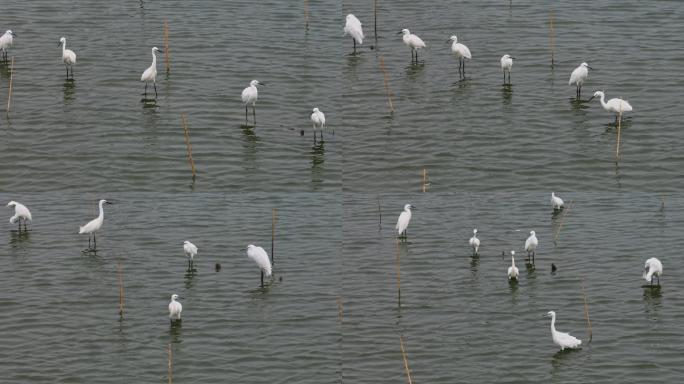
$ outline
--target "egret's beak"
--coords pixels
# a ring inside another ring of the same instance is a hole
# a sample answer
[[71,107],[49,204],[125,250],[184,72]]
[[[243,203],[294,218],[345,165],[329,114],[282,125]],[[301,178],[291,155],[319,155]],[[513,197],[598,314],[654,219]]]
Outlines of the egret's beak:
[[164,53],[164,51],[160,49],[158,49],[159,54],[160,53]]
[[246,251],[247,248],[246,247],[244,248],[239,249],[242,251]]
[[396,34],[403,34],[403,31],[400,31]]
[[17,34],[13,32],[10,34],[14,37],[17,37]]
[[510,57],[510,58],[515,60],[517,58],[513,57]]
[[596,97],[594,96],[591,97],[591,98],[586,101],[589,101],[594,100],[592,99]]
[[58,47],[62,45],[62,44],[61,40],[59,43],[58,41]]
[[265,87],[266,83],[260,82],[259,82],[259,85],[264,85]]
[[593,70],[593,68],[592,67],[587,65],[587,68]]
[[416,209],[416,207],[412,205],[409,207],[414,210]]
[[449,39],[445,42],[448,43],[449,43],[453,40]]
[[111,205],[114,204],[108,201],[106,201],[105,204]]

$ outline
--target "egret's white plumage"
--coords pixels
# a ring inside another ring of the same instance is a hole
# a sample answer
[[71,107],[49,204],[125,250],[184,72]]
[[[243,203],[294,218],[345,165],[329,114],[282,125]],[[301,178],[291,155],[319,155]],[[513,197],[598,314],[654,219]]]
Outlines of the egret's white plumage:
[[157,96],[156,83],[156,77],[157,73],[156,64],[157,63],[156,56],[156,52],[164,52],[156,47],[151,48],[152,58],[152,63],[143,73],[141,77],[141,81],[145,83],[145,97],[146,95],[147,87],[149,82],[153,83],[155,91],[155,96]]
[[551,200],[550,200],[554,210],[560,210],[564,208],[564,202],[560,197],[556,196],[554,192],[552,192],[551,196]]
[[510,76],[513,64],[513,60],[514,58],[507,54],[506,54],[502,56],[500,60],[501,68],[503,72],[504,76],[504,85],[506,82],[506,73],[508,73],[508,81],[509,85],[511,81]]
[[509,280],[516,279],[517,281],[519,274],[519,269],[516,267],[514,258],[515,252],[516,251],[511,251],[511,266],[509,267],[507,272]]
[[59,45],[60,44],[62,48],[62,60],[65,65],[67,73],[67,78],[69,75],[69,67],[72,67],[72,76],[73,78],[73,65],[76,64],[76,54],[71,50],[66,48],[66,38],[61,36]]
[[613,98],[606,102],[605,99],[605,95],[603,91],[596,91],[593,95],[589,100],[599,97],[600,98],[600,102],[604,110],[611,113],[615,114],[616,123],[619,116],[624,113],[631,112],[633,109],[629,102],[620,98]]
[[348,35],[352,37],[354,44],[354,52],[356,52],[356,46],[357,42],[360,46],[363,42],[364,36],[362,28],[362,25],[360,21],[356,16],[352,14],[348,14],[346,17],[346,21],[345,25],[344,30],[345,35]]
[[180,302],[176,301],[179,297],[176,293],[171,296],[171,300],[168,306],[169,314],[170,321],[173,323],[175,321],[181,320],[182,305]]
[[656,258],[649,258],[645,263],[645,268],[644,272],[643,277],[646,281],[650,282],[651,285],[653,285],[653,277],[656,277],[658,281],[659,286],[659,278],[662,274],[663,270],[662,263]]
[[557,345],[563,350],[567,348],[576,348],[581,345],[582,341],[567,333],[557,331],[555,327],[556,314],[555,311],[549,311],[546,315],[547,317],[551,317],[551,330],[553,342]]
[[473,249],[473,251],[474,255],[478,255],[480,245],[480,241],[477,237],[477,229],[473,229],[473,235],[469,240],[469,244]]
[[408,226],[411,219],[412,213],[411,211],[414,207],[410,204],[405,204],[403,212],[399,216],[396,226],[397,232],[399,236],[406,236],[406,230]]
[[425,42],[421,38],[414,34],[411,34],[408,29],[403,29],[399,34],[404,34],[402,38],[404,43],[410,48],[413,60],[413,54],[415,51],[415,60],[418,61],[418,50],[426,47]]
[[568,84],[571,85],[576,84],[576,89],[577,99],[579,100],[581,93],[581,88],[583,84],[587,79],[589,74],[589,69],[592,69],[585,61],[572,71]]
[[23,220],[25,230],[26,228],[26,222],[32,222],[32,217],[30,212],[28,208],[24,205],[18,202],[14,201],[10,201],[7,205],[8,207],[12,207],[16,210],[14,214],[9,220],[10,224],[15,224],[18,220],[19,224],[19,230],[21,230],[21,224]]
[[189,266],[189,270],[192,270],[194,265],[194,258],[197,254],[198,253],[198,249],[196,245],[195,245],[189,241],[184,241],[183,246],[184,252],[186,256],[188,259]]
[[86,224],[86,225],[79,227],[79,234],[83,234],[85,233],[89,234],[89,247],[90,245],[90,234],[92,234],[95,242],[95,246],[96,248],[95,232],[99,230],[103,225],[104,215],[103,204],[112,204],[102,198],[99,202],[99,216]]
[[2,55],[4,60],[7,60],[7,52],[10,47],[12,47],[13,43],[13,39],[17,36],[12,30],[8,30],[1,36],[0,37],[0,51],[2,51]]
[[261,271],[261,284],[263,287],[263,281],[264,275],[267,277],[271,276],[272,272],[272,267],[271,262],[267,253],[262,247],[257,246],[250,244],[246,248],[248,258],[255,262]]
[[473,58],[469,49],[465,44],[459,43],[456,35],[452,35],[449,40],[452,42],[451,47],[451,51],[459,62],[459,74],[461,78],[465,78],[465,59],[471,60]]
[[526,239],[524,247],[528,254],[528,260],[530,256],[531,253],[532,257],[532,261],[533,259],[534,261],[535,251],[538,245],[538,239],[537,239],[535,231],[530,231],[530,236]]
[[326,121],[324,113],[322,112],[317,108],[313,108],[313,112],[311,115],[311,120],[313,125],[314,137],[314,142],[316,139],[316,129],[320,129],[321,133],[321,140],[323,140],[323,128],[325,127]]
[[258,98],[258,94],[257,85],[265,85],[257,80],[251,80],[250,85],[243,90],[241,96],[242,101],[245,105],[245,117],[247,122],[248,106],[250,103],[253,108],[254,121],[255,119],[255,104]]

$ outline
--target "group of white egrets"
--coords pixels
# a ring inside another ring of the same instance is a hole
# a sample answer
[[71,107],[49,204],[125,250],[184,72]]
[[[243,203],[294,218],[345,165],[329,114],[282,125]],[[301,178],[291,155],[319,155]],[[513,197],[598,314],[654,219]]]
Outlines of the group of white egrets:
[[[605,96],[603,91],[596,91],[589,101],[596,97],[600,97],[602,107],[607,111],[614,114],[616,125],[618,117],[625,113],[633,111],[631,105],[626,101],[620,98],[614,98],[605,103]],[[459,75],[460,79],[465,80],[465,66],[466,60],[472,60],[472,55],[470,49],[465,45],[459,42],[456,35],[452,35],[446,42],[451,42],[451,51],[459,63]],[[362,24],[358,18],[352,14],[346,15],[346,23],[344,29],[345,34],[350,36],[353,41],[354,55],[356,52],[356,44],[362,45],[364,38]],[[403,35],[402,39],[405,45],[410,49],[412,62],[418,62],[418,51],[426,47],[426,43],[417,35],[412,33],[407,29],[403,29],[398,33]],[[579,102],[581,95],[581,89],[584,82],[588,79],[590,67],[585,61],[572,71],[568,84],[576,86],[576,97]],[[504,54],[500,59],[500,64],[504,79],[504,85],[511,85],[511,74],[514,58],[508,54]],[[506,80],[506,74],[508,74],[508,83]]]
[[[102,228],[104,221],[104,204],[113,204],[105,199],[101,199],[98,204],[99,208],[99,216],[79,228],[78,234],[88,234],[88,248],[83,253],[97,252],[96,233]],[[261,272],[261,287],[264,288],[264,277],[270,277],[272,274],[272,261],[269,257],[268,253],[261,247],[250,244],[245,249],[248,258],[256,264]],[[32,223],[32,216],[30,211],[24,204],[14,201],[10,201],[7,206],[14,209],[14,215],[9,218],[10,225],[18,223],[18,233],[22,234],[22,223],[24,233],[28,232],[27,223]],[[195,272],[194,263],[194,259],[198,252],[198,247],[189,241],[183,242],[183,250],[188,260],[188,272]],[[172,322],[180,319],[182,309],[182,305],[177,301],[178,295],[174,294],[169,305],[169,316]]]
[[[556,312],[550,310],[546,316],[551,318],[551,324],[552,338],[554,343],[560,346],[561,350],[568,348],[578,348],[582,341],[566,333],[560,332],[555,329]],[[660,285],[659,278],[662,275],[663,269],[661,262],[656,258],[649,258],[645,263],[643,278],[650,284],[650,288],[659,288]],[[410,204],[405,204],[404,209],[400,214],[395,228],[399,239],[405,241],[407,238],[407,231],[412,215],[412,211],[416,208]],[[525,240],[524,249],[529,257],[525,260],[533,266],[535,259],[535,253],[539,243],[535,231],[530,231],[529,237]],[[507,273],[509,281],[516,282],[519,278],[519,270],[515,264],[515,250],[510,250],[511,264],[508,268]],[[473,228],[473,235],[467,242],[472,249],[473,257],[479,257],[479,250],[481,245],[481,241],[477,236],[478,230]],[[552,191],[550,202],[555,213],[562,211],[565,207],[564,201]],[[657,281],[657,285],[653,286],[655,278]],[[552,272],[555,266],[552,263]]]

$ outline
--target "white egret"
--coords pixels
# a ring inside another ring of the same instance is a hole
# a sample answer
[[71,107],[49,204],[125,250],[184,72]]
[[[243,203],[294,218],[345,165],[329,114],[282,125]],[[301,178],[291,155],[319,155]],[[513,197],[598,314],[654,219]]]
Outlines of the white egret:
[[465,44],[459,43],[456,35],[452,35],[447,42],[452,42],[451,51],[459,61],[459,75],[461,78],[465,78],[465,59],[471,60],[473,58],[469,49]]
[[267,253],[263,248],[250,244],[246,249],[248,258],[254,261],[261,270],[261,287],[264,288],[264,276],[270,277],[272,273],[272,269],[271,262]]
[[600,101],[603,108],[605,111],[615,114],[615,124],[618,125],[618,119],[620,115],[633,110],[629,102],[620,98],[613,98],[606,102],[605,101],[605,95],[603,91],[596,91],[593,95],[588,101],[590,101],[596,97],[600,97]]
[[361,45],[363,41],[364,37],[361,21],[353,14],[348,14],[346,17],[346,21],[345,25],[344,30],[345,35],[351,36],[354,46],[354,53],[356,53],[356,44]]
[[[96,250],[96,241],[95,232],[99,230],[103,226],[104,215],[103,204],[112,204],[106,200],[102,199],[99,202],[99,216],[86,224],[86,225],[79,227],[79,234],[83,234],[85,233],[89,234],[89,249]],[[93,238],[93,246],[91,249],[90,237],[91,233]]]
[[62,60],[65,65],[66,69],[66,74],[67,80],[69,77],[69,69],[71,66],[71,75],[73,80],[73,65],[76,64],[76,54],[71,50],[66,48],[66,38],[61,36],[58,46],[62,46]]
[[176,294],[172,294],[170,302],[168,306],[169,313],[169,317],[171,324],[177,321],[181,321],[182,304],[176,300],[180,297]]
[[198,249],[196,245],[195,245],[189,241],[184,241],[183,246],[184,252],[186,256],[188,259],[188,271],[193,271],[194,269],[194,258],[197,254],[198,253]]
[[534,264],[535,251],[538,245],[538,240],[536,236],[535,231],[530,231],[530,236],[526,239],[524,247],[528,254],[528,259],[526,260],[530,260],[530,256],[531,254],[532,264]]
[[469,240],[469,244],[473,249],[473,253],[476,257],[479,253],[480,241],[477,237],[477,233],[478,231],[477,229],[473,229],[473,235]]
[[569,81],[569,85],[576,84],[576,92],[577,100],[580,100],[581,94],[581,89],[582,85],[588,77],[589,73],[589,69],[593,69],[585,62],[583,62],[576,68],[572,72]]
[[562,210],[564,207],[564,202],[560,197],[556,196],[554,192],[552,192],[550,200],[554,211]]
[[21,231],[21,224],[23,220],[24,226],[24,230],[27,231],[26,221],[32,222],[32,217],[30,212],[28,208],[24,205],[15,201],[10,201],[7,205],[7,207],[14,207],[15,213],[9,220],[10,224],[15,224],[13,223],[18,222],[18,230]]
[[556,330],[555,325],[556,315],[555,311],[550,311],[544,316],[551,317],[551,330],[553,342],[557,345],[563,350],[567,348],[577,348],[581,345],[582,341],[572,336],[568,333],[560,332]]
[[513,65],[513,61],[515,58],[507,54],[506,54],[501,57],[500,62],[504,77],[504,86],[506,83],[506,74],[508,71],[508,83],[510,86],[511,82],[511,70]]
[[163,51],[156,47],[153,47],[151,50],[153,60],[151,66],[146,69],[143,73],[141,77],[141,81],[145,83],[145,90],[144,94],[147,98],[147,91],[148,83],[151,82],[153,83],[155,92],[155,98],[157,97],[156,80],[157,71],[156,66],[156,53],[158,52],[163,53]]
[[311,120],[313,124],[314,138],[314,143],[316,140],[316,129],[320,129],[321,133],[321,141],[323,141],[323,129],[325,126],[326,122],[324,113],[322,112],[317,108],[313,108],[313,112],[311,115]]
[[396,227],[399,237],[406,239],[407,235],[406,230],[408,226],[411,219],[412,213],[412,209],[416,208],[410,204],[405,204],[403,212],[400,215],[397,222]]
[[411,34],[408,29],[403,29],[397,34],[403,34],[402,38],[404,43],[410,48],[412,56],[412,62],[413,60],[413,55],[415,51],[415,61],[418,62],[418,50],[427,46],[422,39],[415,34]]
[[514,258],[515,252],[516,251],[511,251],[511,266],[508,268],[508,272],[507,272],[509,280],[513,280],[513,279],[517,280],[519,275],[519,269],[516,267]]
[[17,36],[12,30],[8,30],[1,36],[0,37],[0,51],[2,51],[2,57],[4,61],[8,60],[7,56],[8,50],[13,44],[14,37],[18,37]]
[[245,121],[249,120],[248,119],[248,105],[251,104],[253,108],[253,115],[254,123],[256,123],[255,104],[258,98],[258,94],[257,85],[266,85],[258,80],[252,80],[249,86],[243,90],[241,95],[242,101],[245,105]]
[[660,286],[659,278],[662,274],[663,269],[662,264],[657,258],[649,258],[645,263],[645,268],[643,276],[645,280],[650,282],[651,286],[653,286],[653,277],[657,278],[657,286]]

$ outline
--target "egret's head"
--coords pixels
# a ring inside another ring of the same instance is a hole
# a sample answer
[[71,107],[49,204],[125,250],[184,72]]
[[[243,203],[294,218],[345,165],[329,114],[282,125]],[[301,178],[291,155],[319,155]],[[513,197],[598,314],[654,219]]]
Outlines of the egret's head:
[[346,19],[347,21],[351,19],[353,19],[356,17],[352,14],[348,14],[346,17]]
[[473,233],[474,235],[477,234],[478,230],[475,228],[474,230],[473,228]]
[[554,311],[550,311],[546,313],[545,316],[546,317],[551,317],[555,316],[555,312]]
[[405,204],[404,209],[404,211],[410,211],[416,208],[413,205],[409,204]]
[[455,43],[455,42],[459,42],[458,41],[457,35],[452,35],[448,41],[451,41]]
[[250,245],[247,245],[246,250],[249,251],[253,250],[256,247],[252,244],[248,244]]
[[176,294],[172,294],[171,298],[172,300],[176,300],[180,297]]
[[190,242],[186,240],[186,241],[183,242],[184,245],[190,244]]
[[155,46],[155,47],[152,48],[152,52],[155,53],[153,52],[158,52],[163,53],[163,51],[159,49],[159,48]]
[[316,107],[311,110],[316,113],[321,111]]
[[508,54],[506,54],[501,58],[506,59],[512,59],[510,60],[515,59]]
[[18,36],[11,30],[8,30],[4,33],[7,34],[8,34],[14,37]]
[[14,201],[10,201],[7,205],[7,207],[14,207],[17,203]]
[[588,69],[593,69],[593,68],[589,66],[586,62],[584,62],[579,66],[584,67]]
[[530,235],[533,236],[537,235],[536,234],[535,231],[530,231]]
[[401,34],[406,35],[410,34],[410,31],[407,29],[403,29],[397,34]]
[[59,41],[58,46],[60,46],[66,43],[66,39],[65,37],[61,37]]
[[253,80],[250,82],[250,86],[252,86],[256,87],[258,85],[265,85],[265,83],[263,83],[257,80]]
[[113,203],[106,201],[108,200],[102,199],[99,202],[99,204],[111,204]]
[[552,192],[551,196],[552,194],[552,197],[555,197],[555,192]]
[[513,257],[515,255],[515,251],[513,250],[511,250],[511,256]]
[[599,97],[605,97],[603,91],[595,91],[593,95],[588,101],[590,101],[594,98]]

